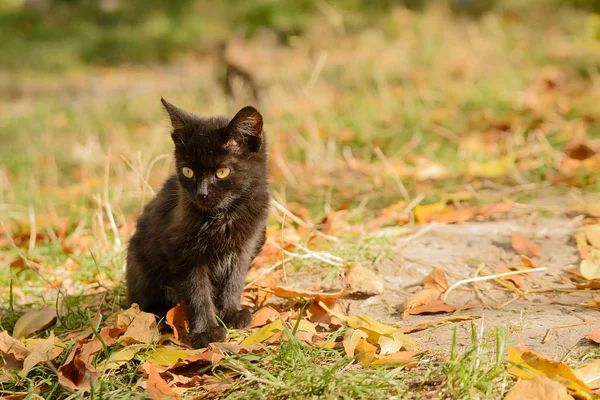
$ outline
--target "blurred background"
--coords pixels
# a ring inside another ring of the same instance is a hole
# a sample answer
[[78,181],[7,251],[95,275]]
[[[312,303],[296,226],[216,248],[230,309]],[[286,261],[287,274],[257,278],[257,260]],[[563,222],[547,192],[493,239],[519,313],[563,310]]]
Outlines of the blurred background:
[[[100,275],[119,279],[122,269],[122,249],[133,228],[136,215],[171,171],[171,149],[167,119],[159,103],[160,95],[180,107],[201,115],[232,114],[241,106],[252,103],[262,111],[269,138],[274,198],[302,219],[317,224],[352,225],[375,219],[379,225],[411,221],[411,207],[427,204],[498,201],[503,195],[481,195],[511,187],[557,187],[555,195],[513,191],[518,200],[574,201],[598,192],[600,121],[600,2],[593,0],[381,0],[258,0],[254,1],[148,0],[0,0],[0,218],[31,257],[44,260],[53,281],[68,279],[92,282]],[[12,261],[15,253],[5,239],[1,244],[4,260]],[[88,257],[77,258],[72,254],[86,254],[93,247],[101,269]],[[332,210],[347,210],[342,219],[326,219]],[[77,267],[65,267],[66,259],[75,259]],[[8,275],[0,277],[3,286],[9,281]]]

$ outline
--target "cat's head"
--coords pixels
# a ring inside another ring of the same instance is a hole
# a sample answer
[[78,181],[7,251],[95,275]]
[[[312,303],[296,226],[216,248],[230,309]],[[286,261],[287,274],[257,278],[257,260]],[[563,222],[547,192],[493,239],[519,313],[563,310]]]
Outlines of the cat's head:
[[178,108],[165,100],[161,100],[170,118],[173,129],[171,135],[175,145],[175,157],[178,180],[194,205],[205,212],[224,209],[237,199],[252,192],[253,188],[266,182],[266,144],[263,129],[263,120],[261,114],[251,106],[244,107],[233,117],[201,117]]

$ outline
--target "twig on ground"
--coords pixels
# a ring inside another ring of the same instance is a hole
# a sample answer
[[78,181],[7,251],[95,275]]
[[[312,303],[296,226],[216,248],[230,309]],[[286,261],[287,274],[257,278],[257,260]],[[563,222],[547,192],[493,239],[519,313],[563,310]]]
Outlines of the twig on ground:
[[450,286],[446,292],[442,295],[442,299],[445,303],[450,292],[459,286],[468,283],[484,281],[491,280],[499,278],[506,276],[516,275],[520,274],[537,272],[546,271],[548,267],[541,267],[537,268],[527,270],[512,271],[504,273],[486,276],[466,279],[457,282]]
[[541,343],[544,344],[549,340],[549,337],[553,330],[558,329],[564,328],[568,328],[578,326],[591,324],[600,323],[600,320],[587,320],[589,321],[584,321],[582,322],[555,326],[548,329]]

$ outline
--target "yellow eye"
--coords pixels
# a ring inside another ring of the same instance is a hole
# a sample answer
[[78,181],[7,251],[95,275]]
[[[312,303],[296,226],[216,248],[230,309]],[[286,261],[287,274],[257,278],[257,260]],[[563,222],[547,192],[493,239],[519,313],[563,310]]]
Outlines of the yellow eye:
[[223,179],[229,176],[231,172],[230,168],[226,168],[225,166],[225,168],[221,168],[216,171],[216,175],[218,177],[216,178]]
[[183,175],[187,178],[192,178],[194,175],[194,171],[191,169],[187,167],[184,167],[182,170]]

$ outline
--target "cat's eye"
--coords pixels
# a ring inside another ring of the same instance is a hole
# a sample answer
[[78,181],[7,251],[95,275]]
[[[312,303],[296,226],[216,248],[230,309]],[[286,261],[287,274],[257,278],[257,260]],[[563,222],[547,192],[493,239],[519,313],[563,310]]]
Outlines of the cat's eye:
[[229,176],[231,172],[230,168],[226,168],[219,168],[216,172],[216,177],[220,179],[223,179]]
[[192,178],[194,175],[194,171],[191,169],[187,167],[184,167],[182,170],[183,175],[187,178]]

